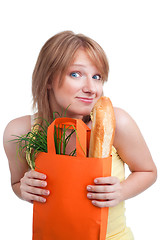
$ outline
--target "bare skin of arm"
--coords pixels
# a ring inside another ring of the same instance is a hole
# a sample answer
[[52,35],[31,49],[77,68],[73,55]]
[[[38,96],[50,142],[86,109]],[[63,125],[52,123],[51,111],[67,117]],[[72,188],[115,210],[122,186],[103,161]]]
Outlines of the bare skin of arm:
[[[116,205],[122,201],[133,197],[137,195],[145,190],[155,182],[157,177],[157,171],[151,155],[143,137],[137,125],[133,119],[126,112],[119,108],[115,108],[116,126],[116,130],[114,142],[114,145],[123,161],[129,166],[131,173],[127,179],[121,183],[118,178],[114,177],[99,178],[95,179],[95,185],[90,186],[86,187],[89,193],[87,195],[90,200],[97,199],[91,202],[98,207],[112,207]],[[103,201],[97,201],[99,200],[105,200]],[[90,189],[87,188],[90,187]]]
[[20,156],[20,159],[17,155],[17,145],[15,142],[11,142],[9,141],[15,138],[15,137],[11,135],[18,135],[20,136],[27,133],[31,130],[31,118],[29,115],[23,117],[12,120],[7,126],[4,132],[4,138],[3,140],[4,144],[4,148],[9,162],[9,166],[11,174],[11,182],[12,188],[15,194],[20,198],[27,201],[32,203],[34,201],[43,202],[47,201],[46,200],[44,196],[49,195],[49,191],[42,189],[47,185],[46,176],[47,175],[39,173],[33,170],[30,170],[24,156]]

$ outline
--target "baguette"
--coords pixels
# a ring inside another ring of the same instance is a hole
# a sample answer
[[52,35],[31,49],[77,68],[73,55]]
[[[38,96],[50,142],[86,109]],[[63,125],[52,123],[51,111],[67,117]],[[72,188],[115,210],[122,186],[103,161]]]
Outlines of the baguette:
[[104,96],[102,96],[97,102],[94,106],[93,109],[91,132],[90,140],[89,153],[89,157],[98,158],[105,158],[110,156],[111,154],[114,137],[115,131],[115,119],[113,107],[111,102],[109,98]]

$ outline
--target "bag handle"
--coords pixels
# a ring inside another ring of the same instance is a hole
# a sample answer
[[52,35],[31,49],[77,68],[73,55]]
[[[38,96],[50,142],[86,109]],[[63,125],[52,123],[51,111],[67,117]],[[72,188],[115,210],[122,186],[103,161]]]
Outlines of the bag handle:
[[[86,157],[87,155],[87,146],[88,142],[87,141],[87,137],[89,136],[90,128],[80,119],[74,119],[65,117],[63,118],[58,118],[54,120],[48,128],[47,137],[48,154],[49,153],[56,154],[54,139],[54,128],[55,126],[63,129],[65,124],[66,129],[68,127],[70,128],[68,129],[73,129],[75,128],[77,133],[76,134],[76,150],[77,156],[82,157]],[[75,126],[73,127],[71,125]]]

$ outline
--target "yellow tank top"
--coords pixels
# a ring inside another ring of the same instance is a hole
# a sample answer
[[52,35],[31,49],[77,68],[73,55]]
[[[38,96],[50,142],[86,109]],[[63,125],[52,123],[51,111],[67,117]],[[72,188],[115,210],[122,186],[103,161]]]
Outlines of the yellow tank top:
[[[132,233],[130,229],[126,226],[125,209],[125,205],[123,201],[116,206],[114,207],[110,207],[109,210],[108,222],[107,231],[106,240],[133,240],[134,238]],[[116,150],[113,146],[112,148],[112,171],[111,175],[119,178],[121,183],[125,178],[124,163],[121,159]]]

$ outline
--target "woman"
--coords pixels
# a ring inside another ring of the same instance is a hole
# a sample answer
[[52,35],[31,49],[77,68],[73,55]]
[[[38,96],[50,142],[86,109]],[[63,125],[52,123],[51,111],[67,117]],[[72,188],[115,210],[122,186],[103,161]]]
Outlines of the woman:
[[[33,104],[37,109],[36,116],[47,119],[50,123],[52,120],[52,113],[56,111],[60,113],[62,108],[66,109],[70,105],[67,112],[67,117],[76,118],[81,118],[91,129],[91,121],[89,116],[94,105],[103,94],[103,83],[107,81],[109,68],[106,56],[102,48],[93,40],[81,34],[75,34],[69,31],[65,31],[54,36],[45,43],[39,55],[33,74],[32,90],[33,96]],[[109,219],[106,239],[134,239],[130,229],[126,227],[124,211],[124,200],[128,199],[142,192],[154,183],[156,179],[156,168],[153,162],[151,155],[140,131],[133,119],[123,110],[119,108],[114,108],[116,121],[116,128],[113,151],[112,152],[113,159],[112,176],[108,177],[95,179],[95,185],[87,186],[88,193],[87,198],[97,207],[110,207],[109,212]],[[50,194],[49,190],[42,189],[47,186],[47,182],[46,175],[30,170],[25,159],[25,153],[23,157],[24,161],[19,161],[19,165],[15,164],[16,152],[16,144],[8,141],[12,139],[11,135],[21,135],[25,134],[31,130],[33,123],[31,123],[32,116],[25,116],[20,118],[12,120],[7,126],[4,133],[4,146],[9,162],[11,174],[11,182],[13,190],[18,197],[29,202],[37,201],[42,202],[46,201],[45,197]],[[124,175],[124,162],[128,165],[131,172],[130,176],[125,180]],[[73,139],[68,145],[67,153],[71,152],[74,144]]]

